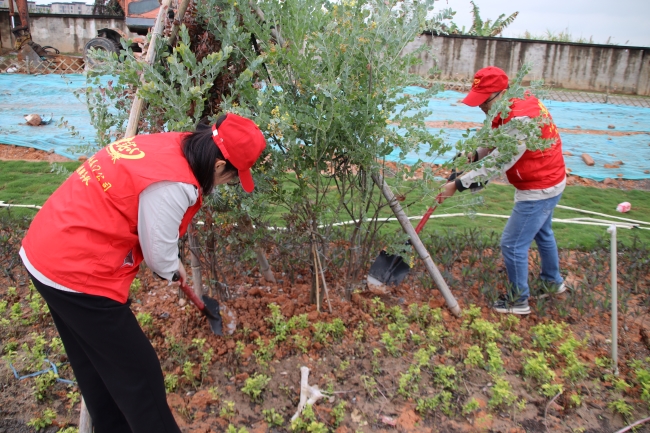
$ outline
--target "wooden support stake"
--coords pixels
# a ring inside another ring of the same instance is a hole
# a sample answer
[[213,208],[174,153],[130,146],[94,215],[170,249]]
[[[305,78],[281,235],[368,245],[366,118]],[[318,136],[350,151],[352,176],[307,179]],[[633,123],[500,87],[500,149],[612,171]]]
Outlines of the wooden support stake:
[[317,258],[317,254],[316,250],[315,245],[312,240],[312,252],[314,257],[313,261],[314,273],[316,289],[316,297],[317,311],[320,312],[320,295],[319,278],[319,274]]
[[92,433],[93,429],[92,420],[86,406],[85,401],[82,396],[81,405],[79,427],[79,433]]
[[332,314],[332,309],[327,286],[323,268],[321,264],[319,255],[317,249],[315,251],[318,264],[318,268],[320,269],[320,273],[322,278],[325,294],[328,304],[330,314],[331,312]]
[[423,261],[426,269],[434,281],[438,289],[442,294],[447,306],[456,317],[460,317],[463,314],[457,302],[432,259],[409,220],[402,208],[399,202],[395,197],[389,186],[386,184],[382,175],[375,172],[372,176],[373,181],[378,185],[392,210],[404,230],[409,236],[411,243],[420,257]]
[[[154,27],[153,27],[151,40],[146,55],[145,61],[148,65],[152,65],[155,61],[157,42],[162,33],[162,29],[164,24],[164,19],[171,4],[171,0],[163,0],[158,13]],[[143,102],[136,92],[132,105],[126,130],[125,135],[126,138],[132,137],[136,134],[140,116],[142,110]],[[141,81],[144,85],[144,75]]]

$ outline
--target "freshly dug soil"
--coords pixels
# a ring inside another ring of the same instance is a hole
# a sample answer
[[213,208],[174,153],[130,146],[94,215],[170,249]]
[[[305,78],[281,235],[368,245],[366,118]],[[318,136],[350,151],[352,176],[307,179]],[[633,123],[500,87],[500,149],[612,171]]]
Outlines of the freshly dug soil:
[[68,162],[73,160],[52,152],[46,152],[41,150],[19,146],[0,144],[0,160],[14,160],[37,161],[60,162]]
[[[638,268],[636,282],[619,276],[619,292],[626,306],[619,314],[619,343],[620,375],[615,379],[602,364],[610,352],[611,325],[607,305],[607,270],[596,270],[607,262],[607,250],[589,252],[561,251],[561,268],[569,274],[576,289],[546,300],[531,301],[532,314],[513,321],[492,312],[482,295],[478,274],[491,273],[497,277],[494,289],[505,293],[503,263],[497,258],[491,271],[482,268],[488,256],[499,256],[487,248],[477,263],[470,250],[460,251],[450,271],[439,266],[465,314],[461,319],[453,316],[418,265],[402,285],[383,294],[359,290],[346,299],[341,274],[332,263],[325,263],[332,313],[325,303],[320,311],[308,301],[312,278],[308,267],[292,269],[294,283],[280,271],[282,264],[269,255],[278,283],[266,283],[255,266],[242,272],[226,269],[231,298],[223,301],[237,316],[237,327],[233,336],[213,336],[206,320],[171,287],[143,267],[138,276],[141,286],[131,294],[133,314],[150,319],[142,324],[158,355],[165,375],[170,379],[168,402],[183,433],[222,433],[232,425],[252,433],[292,432],[289,419],[296,411],[300,394],[300,366],[310,367],[309,383],[333,394],[334,401],[321,400],[313,406],[315,419],[335,433],[372,432],[426,433],[453,432],[611,433],[648,414],[648,402],[642,400],[642,390],[630,361],[638,360],[650,371],[648,333],[650,267]],[[73,396],[79,389],[58,382],[48,387],[39,399],[37,378],[16,379],[8,363],[7,352],[10,345],[22,355],[12,361],[24,376],[42,367],[26,368],[27,358],[37,336],[43,336],[48,345],[57,334],[49,314],[42,311],[30,293],[28,276],[21,266],[0,274],[0,300],[9,302],[0,318],[0,420],[0,432],[34,433],[27,423],[41,416],[47,407],[58,414],[52,425],[40,431],[50,433],[78,424],[80,404]],[[567,360],[554,349],[547,359],[554,376],[566,386],[554,399],[541,395],[539,382],[523,374],[527,350],[540,350],[531,337],[534,327],[539,325],[564,326],[582,345],[575,348],[576,359],[587,367],[587,373],[572,383],[567,378]],[[467,361],[470,347],[485,344],[486,321],[499,329],[498,345],[503,362],[503,374],[515,399],[510,405],[494,405],[496,383],[487,366],[469,367]],[[0,145],[0,159],[49,160],[47,152]],[[647,188],[647,184],[616,180],[608,184],[571,177],[571,182],[606,188]],[[444,369],[453,369],[458,376],[447,392],[454,411],[445,411],[441,400]],[[429,362],[419,368],[420,379],[402,383],[416,365],[414,354],[423,348],[422,339],[426,339]],[[271,379],[255,401],[243,390],[258,373]],[[272,345],[282,325],[301,315],[306,315],[307,327],[292,327],[284,339]],[[63,379],[74,379],[64,354],[50,353]],[[404,341],[391,341],[400,311],[409,318],[403,330]],[[338,336],[318,336],[321,325],[343,323]],[[613,401],[630,406],[632,412],[625,417],[610,407]],[[421,311],[433,311],[426,320],[412,319],[414,305]],[[276,304],[282,319],[273,324],[270,304]],[[637,264],[621,261],[621,275]],[[460,409],[474,399],[476,407],[465,413]],[[437,264],[445,250],[432,253]],[[11,252],[0,249],[2,263]],[[591,311],[584,306],[598,304],[600,309]],[[635,431],[650,432],[647,423]],[[448,174],[438,167],[431,167],[443,176]],[[538,259],[531,253],[531,268]],[[588,296],[593,304],[582,303]],[[623,379],[630,387],[617,383]]]

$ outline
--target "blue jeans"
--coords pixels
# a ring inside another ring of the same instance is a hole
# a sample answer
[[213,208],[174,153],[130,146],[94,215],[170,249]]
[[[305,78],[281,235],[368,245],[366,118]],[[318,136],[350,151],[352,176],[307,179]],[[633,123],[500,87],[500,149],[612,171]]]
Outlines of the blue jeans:
[[535,201],[524,201],[516,202],[511,215],[502,234],[501,247],[510,285],[510,294],[514,300],[523,300],[529,298],[528,273],[528,252],[533,239],[537,243],[541,265],[540,280],[559,285],[564,281],[559,272],[559,259],[556,241],[551,227],[553,212],[562,194],[552,198]]

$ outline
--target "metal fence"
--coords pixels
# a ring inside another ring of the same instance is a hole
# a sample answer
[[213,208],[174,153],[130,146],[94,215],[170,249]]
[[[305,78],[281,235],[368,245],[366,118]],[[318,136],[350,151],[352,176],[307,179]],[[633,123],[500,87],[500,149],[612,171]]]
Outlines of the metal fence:
[[[543,98],[551,100],[566,102],[602,103],[611,104],[616,104],[633,106],[650,108],[650,97],[631,95],[577,91],[558,89],[552,89],[548,88],[543,90]],[[446,90],[452,90],[462,92],[468,92],[471,88],[472,82],[464,79],[459,79],[455,80],[433,80],[432,83],[437,84],[442,84]]]
[[599,103],[625,105],[650,108],[650,97],[631,95],[627,95],[607,93],[599,93],[572,91],[565,90],[549,89],[544,95],[546,99],[567,102],[576,102]]
[[38,61],[24,60],[19,60],[14,57],[0,57],[0,73],[35,74],[76,74],[84,72],[84,62],[82,57],[60,56],[56,56],[49,56]]

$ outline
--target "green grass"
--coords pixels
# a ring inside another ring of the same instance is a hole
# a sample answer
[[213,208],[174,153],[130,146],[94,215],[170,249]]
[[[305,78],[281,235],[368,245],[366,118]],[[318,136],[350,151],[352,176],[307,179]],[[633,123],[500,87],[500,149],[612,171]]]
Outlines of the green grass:
[[[53,173],[50,164],[46,162],[0,161],[0,200],[14,204],[31,204],[42,205],[52,192],[66,179],[66,175]],[[642,191],[625,191],[611,188],[603,189],[578,186],[568,186],[560,202],[561,205],[638,220],[650,222],[650,192]],[[476,216],[472,218],[463,203],[473,195],[468,191],[454,195],[438,208],[432,216],[454,213],[463,213],[462,217],[432,218],[424,229],[425,234],[440,231],[452,230],[461,231],[472,228],[488,233],[492,231],[501,232],[507,221],[507,219]],[[599,237],[608,238],[607,227],[554,223],[553,227],[560,248],[592,249]],[[475,196],[482,196],[485,204],[477,208],[475,212],[502,215],[509,215],[513,206],[514,187],[505,185],[491,184]],[[408,215],[422,215],[434,201],[433,196],[425,196],[421,190],[417,188],[407,195],[403,205],[411,204],[406,211]],[[618,238],[625,244],[629,244],[636,233],[643,243],[650,243],[650,230],[636,230],[618,229]],[[582,217],[598,217],[561,209],[556,209],[554,216],[562,219]],[[632,205],[632,210],[626,214],[621,214],[615,211],[617,204],[628,200]],[[34,210],[13,208],[12,214],[18,216],[33,216]],[[79,166],[78,161],[60,164],[71,172]],[[383,231],[394,231],[399,230],[398,222],[386,224]],[[280,223],[280,215],[287,211],[278,209],[273,215],[273,219]],[[388,208],[382,216],[392,216]],[[337,219],[345,219],[345,215],[339,214]],[[417,225],[417,220],[413,220],[413,224]]]
[[[604,189],[580,186],[568,186],[563,194],[559,204],[570,207],[631,219],[650,222],[650,191],[626,191],[610,188]],[[601,237],[609,238],[607,227],[560,223],[556,222],[553,226],[559,248],[568,248],[589,249],[594,247],[597,239]],[[460,217],[432,218],[424,228],[424,232],[452,230],[461,231],[472,228],[477,228],[484,232],[494,231],[501,233],[508,219],[465,215]],[[484,200],[484,204],[474,210],[478,213],[509,215],[514,205],[514,187],[507,185],[490,184],[486,189],[478,193]],[[466,191],[455,195],[446,201],[434,212],[433,216],[454,213],[466,213],[466,208],[461,203],[470,192]],[[617,238],[628,246],[635,234],[646,244],[650,243],[650,230],[639,230],[617,229]],[[557,208],[554,213],[555,218],[565,219],[589,217],[603,219],[607,218]],[[422,215],[433,201],[432,197],[427,197],[410,207],[408,215]],[[615,211],[616,205],[625,201],[632,203],[632,210],[624,215]],[[409,196],[407,201],[418,198]],[[417,224],[417,220],[412,220],[413,224]]]
[[[0,161],[0,201],[11,204],[42,205],[47,199],[68,176],[64,174],[57,174],[52,172],[52,166],[49,162]],[[35,214],[35,210],[12,208],[11,213],[16,216],[30,216]],[[79,162],[69,162],[57,164],[72,172],[79,166]]]

